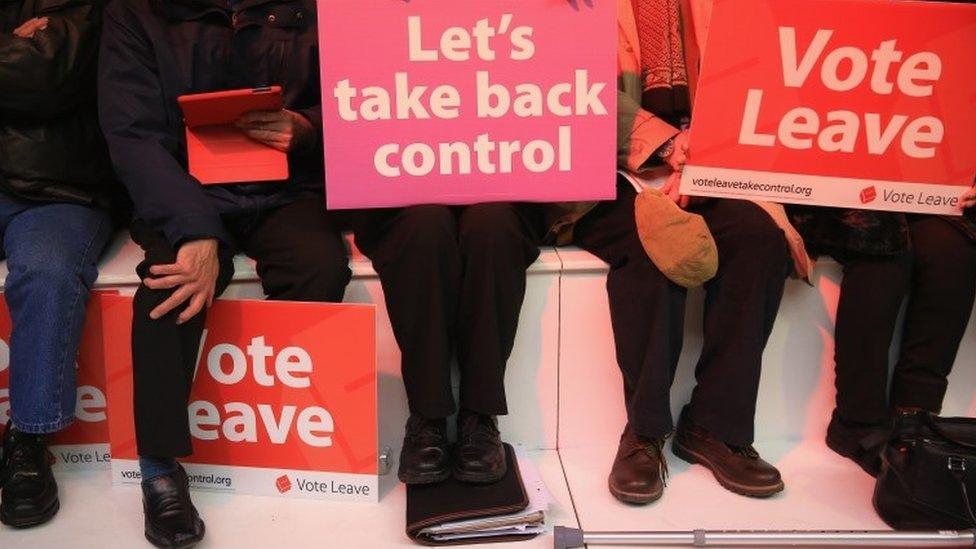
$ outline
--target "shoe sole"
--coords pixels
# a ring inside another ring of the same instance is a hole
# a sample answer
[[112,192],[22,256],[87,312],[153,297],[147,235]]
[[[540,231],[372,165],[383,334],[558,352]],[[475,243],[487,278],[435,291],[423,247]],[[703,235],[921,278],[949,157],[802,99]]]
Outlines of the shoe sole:
[[451,470],[445,470],[447,471],[432,473],[410,474],[409,475],[398,471],[398,479],[403,483],[407,485],[427,485],[440,483],[446,481],[451,475]]
[[639,505],[646,505],[654,502],[658,500],[662,497],[664,490],[663,486],[658,490],[650,494],[645,494],[628,492],[621,490],[615,489],[608,479],[608,489],[613,496],[620,501],[628,504]]
[[672,453],[677,457],[689,463],[702,465],[711,471],[716,480],[725,488],[730,491],[737,494],[749,497],[760,498],[767,498],[783,491],[785,487],[784,481],[780,481],[776,484],[765,486],[754,486],[744,485],[728,479],[719,473],[711,461],[700,454],[684,447],[676,439],[672,444]]
[[197,545],[202,541],[205,535],[205,528],[203,533],[201,534],[199,538],[179,545],[175,545],[167,544],[151,536],[147,530],[145,533],[145,537],[153,546],[168,549],[188,549]]
[[59,500],[56,500],[52,506],[39,514],[26,517],[10,517],[4,508],[0,505],[0,522],[13,528],[28,528],[41,525],[51,520],[58,512],[60,508]]

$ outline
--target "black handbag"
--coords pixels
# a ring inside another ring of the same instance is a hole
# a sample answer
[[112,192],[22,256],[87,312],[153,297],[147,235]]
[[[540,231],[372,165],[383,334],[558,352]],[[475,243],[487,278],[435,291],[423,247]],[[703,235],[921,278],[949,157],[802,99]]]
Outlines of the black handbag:
[[877,478],[873,501],[877,513],[891,528],[917,530],[940,529],[958,530],[976,528],[976,517],[974,513],[976,490],[976,419],[964,418],[943,418],[924,412],[901,414],[895,419],[891,433],[882,451],[881,471]]

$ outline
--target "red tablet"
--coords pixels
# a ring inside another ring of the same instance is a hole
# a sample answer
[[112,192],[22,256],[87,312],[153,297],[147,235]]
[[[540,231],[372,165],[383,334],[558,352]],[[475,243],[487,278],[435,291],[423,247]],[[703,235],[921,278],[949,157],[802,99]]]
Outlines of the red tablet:
[[186,134],[190,173],[204,185],[264,181],[282,181],[288,178],[287,154],[251,139],[234,126],[235,121],[246,112],[261,110],[280,110],[283,106],[280,86],[271,87],[223,91],[179,96],[178,101],[183,112]]

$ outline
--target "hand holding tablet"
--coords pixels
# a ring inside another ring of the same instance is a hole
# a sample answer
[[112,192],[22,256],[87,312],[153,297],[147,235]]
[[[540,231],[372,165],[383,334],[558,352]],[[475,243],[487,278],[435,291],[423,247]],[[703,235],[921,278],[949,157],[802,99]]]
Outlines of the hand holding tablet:
[[[184,115],[190,173],[205,185],[263,181],[282,181],[288,178],[287,151],[298,145],[294,123],[288,124],[287,117],[299,115],[282,110],[281,87],[274,86],[265,88],[243,89],[180,96],[178,100]],[[273,124],[278,117],[281,112],[280,118],[286,121]],[[247,122],[239,126],[239,121]]]
[[274,111],[252,111],[245,113],[234,124],[250,138],[286,153],[308,148],[315,142],[315,131],[311,122],[301,115],[292,111],[283,109]]

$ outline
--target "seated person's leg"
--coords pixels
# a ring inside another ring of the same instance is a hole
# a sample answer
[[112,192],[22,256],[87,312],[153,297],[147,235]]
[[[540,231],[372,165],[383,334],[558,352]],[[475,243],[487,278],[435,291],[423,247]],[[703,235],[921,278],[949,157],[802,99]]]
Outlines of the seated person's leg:
[[4,437],[5,468],[0,484],[4,486],[0,515],[3,523],[19,527],[41,524],[53,517],[59,507],[57,486],[48,461],[45,437],[66,427],[74,420],[76,400],[75,363],[89,292],[97,277],[97,261],[111,234],[111,223],[105,211],[70,204],[26,205],[9,221],[3,234],[3,248],[7,257],[9,274],[6,281],[5,294],[13,325],[10,347],[10,391],[11,419]]
[[[876,446],[882,442],[889,424],[888,403],[888,377],[890,348],[900,308],[909,289],[913,258],[909,251],[890,255],[849,254],[841,258],[844,268],[835,326],[836,407],[829,425],[826,440],[832,450],[855,461],[873,475],[880,466]],[[871,438],[876,438],[875,444],[865,444]]]
[[976,300],[976,242],[948,221],[935,216],[913,216],[909,224],[915,255],[910,302],[907,309],[900,356],[893,375],[890,406],[895,409],[920,409],[935,413],[940,413],[949,377]]
[[682,414],[674,441],[675,454],[688,461],[697,462],[709,467],[723,486],[737,493],[752,496],[768,496],[783,490],[783,483],[778,471],[760,458],[753,448],[754,420],[763,353],[778,311],[790,265],[790,254],[783,232],[766,212],[751,202],[732,200],[711,200],[692,210],[704,217],[715,239],[719,254],[719,272],[705,285],[706,295],[702,354],[696,369],[697,384],[690,403]]
[[[629,503],[650,503],[663,495],[666,466],[662,448],[673,427],[670,405],[670,388],[682,345],[686,290],[668,280],[648,257],[639,238],[634,216],[636,192],[629,182],[621,179],[618,183],[618,199],[602,203],[580,220],[574,230],[575,243],[610,264],[607,286],[616,350],[616,360],[623,375],[625,404],[628,418],[609,479],[609,489],[616,498]],[[585,323],[588,319],[571,319]]]
[[401,367],[410,410],[399,467],[399,478],[407,484],[427,484],[445,480],[451,473],[450,455],[446,432],[446,418],[455,411],[450,374],[462,270],[461,257],[458,249],[457,218],[450,208],[443,206],[418,206],[397,210],[380,210],[365,212],[355,224],[357,247],[371,259],[381,281],[393,330],[401,352]]
[[258,225],[243,238],[244,253],[256,259],[258,273],[267,296],[273,300],[341,302],[346,288],[351,278],[346,249],[341,230],[335,221],[336,214],[326,212],[323,199],[317,198],[290,203],[267,213]]
[[538,258],[543,229],[541,206],[530,204],[493,203],[474,205],[464,208],[459,217],[459,240],[464,275],[462,280],[458,314],[458,360],[461,372],[460,413],[458,419],[458,443],[455,454],[454,474],[459,480],[478,483],[490,483],[501,479],[506,471],[505,455],[494,416],[508,414],[504,383],[505,368],[513,347],[526,286],[526,269]]
[[[134,385],[134,416],[146,515],[146,535],[156,546],[165,546],[175,540],[199,540],[203,535],[203,524],[190,500],[186,474],[174,459],[192,454],[187,408],[200,341],[206,318],[206,308],[185,322],[179,323],[180,314],[189,306],[186,302],[156,320],[149,315],[169,299],[179,289],[152,289],[146,286],[146,279],[159,278],[150,271],[153,266],[174,264],[179,251],[164,236],[140,220],[132,225],[132,238],[145,250],[145,260],[136,268],[143,282],[135,294],[133,307],[132,350]],[[214,294],[221,294],[233,277],[233,251],[223,247],[219,252],[219,271]]]

